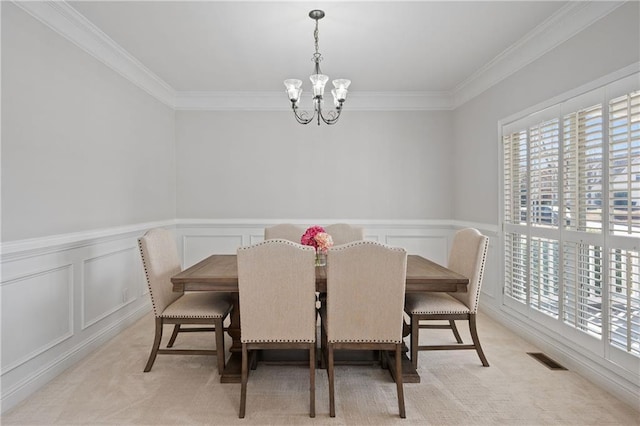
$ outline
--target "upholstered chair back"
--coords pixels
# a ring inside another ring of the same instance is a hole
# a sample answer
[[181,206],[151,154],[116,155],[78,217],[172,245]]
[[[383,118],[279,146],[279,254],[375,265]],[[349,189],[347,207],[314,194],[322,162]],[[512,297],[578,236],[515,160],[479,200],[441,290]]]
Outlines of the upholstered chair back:
[[310,246],[305,246],[285,240],[270,239],[252,246],[239,248],[237,252],[238,270],[238,280],[241,324],[241,341],[245,343],[268,342],[307,342],[311,343],[316,341],[315,281],[315,249]]
[[477,311],[485,264],[488,246],[488,237],[481,234],[478,230],[472,228],[468,228],[459,231],[455,234],[448,262],[448,268],[468,278],[469,282],[467,292],[453,292],[449,294],[463,303],[469,308],[472,314],[476,314]]
[[345,224],[339,223],[341,224],[335,224],[329,225],[325,227],[326,232],[331,236],[333,241],[334,245],[341,245],[356,241],[364,240],[364,230],[362,227]]
[[175,275],[181,271],[181,267],[174,238],[171,232],[160,228],[156,228],[148,231],[138,239],[138,243],[155,317],[159,317],[164,312],[165,308],[181,296],[182,292],[174,292],[172,286],[171,277]]
[[301,238],[307,228],[298,225],[290,224],[279,224],[269,227],[265,228],[264,233],[264,240],[275,239],[281,239],[291,241],[299,244],[301,242]]
[[402,338],[403,315],[407,254],[403,248],[394,248],[372,241],[358,241],[348,244],[330,248],[327,257],[327,338],[329,342],[373,342],[400,343]]

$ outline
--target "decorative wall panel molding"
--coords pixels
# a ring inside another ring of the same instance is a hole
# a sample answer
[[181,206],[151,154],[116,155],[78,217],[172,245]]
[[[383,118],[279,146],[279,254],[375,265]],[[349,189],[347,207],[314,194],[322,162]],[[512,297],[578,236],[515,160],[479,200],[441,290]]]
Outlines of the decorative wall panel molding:
[[1,399],[3,412],[9,409],[53,378],[150,311],[150,303],[143,279],[143,273],[137,250],[137,238],[150,228],[159,227],[174,228],[175,220],[146,223],[4,243],[1,248],[2,280],[0,287],[1,294],[2,354],[0,370],[2,389]]
[[[54,268],[40,271],[2,282],[2,364],[1,375],[5,374],[71,337],[73,333],[73,275],[72,264],[66,264]],[[32,325],[28,333],[24,332],[27,325]]]
[[83,265],[82,296],[82,330],[104,319],[133,301],[142,294],[139,270],[142,269],[137,246],[126,248],[84,260]]

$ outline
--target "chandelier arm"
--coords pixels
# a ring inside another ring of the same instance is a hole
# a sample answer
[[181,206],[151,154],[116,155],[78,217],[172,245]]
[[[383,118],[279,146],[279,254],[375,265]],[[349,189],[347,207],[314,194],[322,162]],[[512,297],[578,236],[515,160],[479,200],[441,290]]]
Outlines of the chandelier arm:
[[340,117],[342,110],[343,109],[339,108],[331,111],[328,113],[328,117],[325,118],[324,113],[323,115],[321,110],[319,116],[325,124],[330,125],[337,123],[337,122]]
[[297,109],[294,104],[293,106],[292,104],[292,109],[294,113],[294,115],[298,123],[303,124],[308,124],[312,121],[314,120],[316,114],[314,110],[314,114],[311,117],[307,118],[303,118],[304,112],[302,115],[298,114]]

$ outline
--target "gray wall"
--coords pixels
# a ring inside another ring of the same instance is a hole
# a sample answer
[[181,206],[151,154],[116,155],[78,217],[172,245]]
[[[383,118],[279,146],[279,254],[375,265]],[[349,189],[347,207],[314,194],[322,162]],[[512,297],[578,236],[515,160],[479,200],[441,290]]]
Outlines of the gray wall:
[[184,111],[176,113],[177,189],[177,218],[351,219],[443,219],[451,217],[451,112],[396,112],[348,111],[348,104],[341,121],[334,126],[299,125],[290,112],[206,112]]
[[2,159],[2,242],[175,218],[175,169],[174,112],[12,4],[2,1]]
[[498,121],[640,60],[640,19],[639,2],[629,2],[524,68],[455,110],[453,119],[455,171],[453,214],[455,219],[490,224],[498,224],[499,192],[499,150]]

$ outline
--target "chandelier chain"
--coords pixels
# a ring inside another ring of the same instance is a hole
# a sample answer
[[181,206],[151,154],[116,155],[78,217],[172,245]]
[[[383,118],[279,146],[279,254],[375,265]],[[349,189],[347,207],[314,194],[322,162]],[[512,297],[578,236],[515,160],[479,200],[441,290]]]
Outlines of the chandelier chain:
[[319,37],[318,20],[316,19],[314,34],[315,46],[315,52],[312,59],[315,63],[319,63],[322,59],[321,53],[319,51]]

